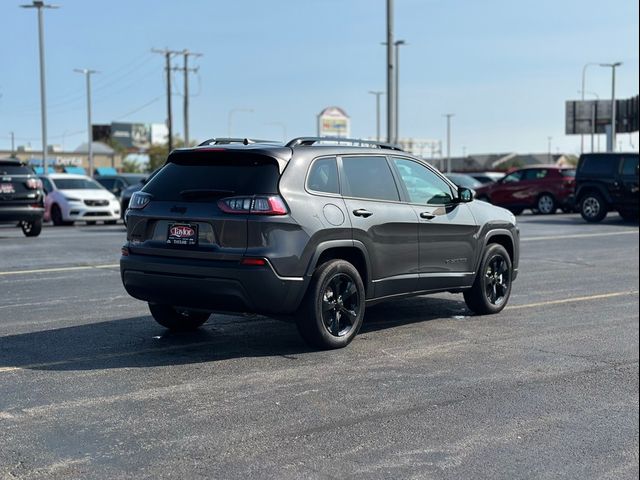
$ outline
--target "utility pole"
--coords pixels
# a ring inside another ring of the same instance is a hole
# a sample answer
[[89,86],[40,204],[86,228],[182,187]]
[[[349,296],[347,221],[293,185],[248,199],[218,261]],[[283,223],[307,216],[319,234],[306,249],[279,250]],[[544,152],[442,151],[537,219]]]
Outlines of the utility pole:
[[10,131],[11,145],[11,157],[14,157],[15,155],[15,135],[13,131],[11,133]]
[[395,131],[395,100],[394,69],[394,43],[393,0],[386,0],[387,20],[386,45],[387,51],[387,125],[387,143],[393,143]]
[[164,49],[152,49],[151,52],[161,54],[165,56],[165,64],[167,88],[167,117],[168,139],[168,148],[169,154],[173,149],[173,137],[172,114],[171,89],[171,57],[174,55],[181,54],[183,51],[177,51],[166,48]]
[[88,155],[89,177],[93,176],[94,172],[93,145],[92,123],[91,104],[91,74],[99,73],[96,70],[86,69],[74,69],[74,72],[85,74],[86,81],[87,103],[87,118],[88,140]]
[[47,128],[46,105],[45,59],[44,56],[44,30],[42,8],[53,9],[60,8],[56,5],[46,4],[40,0],[33,0],[31,5],[21,5],[21,8],[37,8],[38,25],[39,47],[40,84],[41,108],[42,149],[42,160],[43,174],[47,175]]
[[456,114],[450,113],[442,115],[447,118],[447,130],[446,134],[447,140],[446,139],[447,145],[447,173],[451,173],[451,118]]
[[552,163],[551,154],[551,148],[552,137],[550,136],[547,137],[548,145],[548,163],[550,164]]
[[183,71],[184,85],[183,114],[184,118],[184,144],[188,147],[190,142],[189,129],[189,72],[197,72],[199,68],[188,68],[188,60],[189,56],[198,57],[202,56],[204,54],[192,52],[186,49],[179,53],[183,55],[183,67],[174,67],[173,70]]
[[375,95],[376,99],[376,141],[380,142],[380,96],[384,94],[384,92],[382,91],[369,91],[370,94]]
[[[582,71],[582,79],[581,100],[584,105],[585,97],[585,91],[586,75],[587,67],[598,64],[590,62],[585,64],[584,65]],[[584,136],[585,135],[581,134],[581,144],[580,153],[582,154],[584,151]],[[592,139],[592,144],[593,142],[593,137]]]

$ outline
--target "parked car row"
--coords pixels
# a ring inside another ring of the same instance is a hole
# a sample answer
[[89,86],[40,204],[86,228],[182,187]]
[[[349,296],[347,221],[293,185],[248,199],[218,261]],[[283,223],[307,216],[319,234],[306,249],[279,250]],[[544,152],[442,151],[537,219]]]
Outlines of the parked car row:
[[490,176],[501,175],[494,172],[487,172],[466,174],[458,173],[447,174],[448,178],[459,186],[475,190],[477,198],[508,209],[518,216],[527,208],[542,214],[553,214],[560,208],[564,213],[579,211],[584,219],[589,222],[598,222],[604,219],[609,211],[616,211],[626,220],[637,220],[639,208],[638,165],[638,153],[595,153],[581,155],[577,169],[548,165],[538,165],[515,170],[494,180],[475,185],[474,181],[488,180]]

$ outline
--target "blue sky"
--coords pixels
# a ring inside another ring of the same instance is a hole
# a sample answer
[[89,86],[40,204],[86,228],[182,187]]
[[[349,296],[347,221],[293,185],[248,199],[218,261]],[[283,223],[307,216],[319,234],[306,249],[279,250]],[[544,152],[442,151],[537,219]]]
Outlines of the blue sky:
[[[93,123],[109,123],[114,120],[157,123],[165,120],[163,57],[149,52],[152,47],[187,48],[205,55],[193,62],[201,68],[191,79],[191,136],[199,139],[227,135],[229,110],[248,107],[254,111],[235,113],[233,135],[281,139],[283,122],[288,136],[315,134],[315,116],[324,106],[339,105],[352,117],[352,135],[365,137],[375,135],[375,102],[368,90],[385,90],[385,12],[385,0],[236,0],[232,1],[170,0],[59,0],[60,9],[45,11],[46,61],[49,141],[73,149],[87,137],[84,79],[72,69],[86,67],[102,72],[94,77]],[[443,139],[446,131],[443,113],[452,112],[453,154],[514,151],[545,152],[550,135],[554,151],[579,152],[579,137],[564,136],[564,100],[579,97],[582,66],[587,62],[624,61],[617,75],[617,97],[629,97],[638,93],[638,0],[536,0],[395,0],[396,39],[405,39],[409,44],[401,50],[400,132],[402,137]],[[40,145],[39,90],[36,11],[18,8],[21,0],[0,1],[0,148],[9,148],[9,132],[14,131],[18,144]],[[586,88],[604,98],[610,97],[610,69],[589,67]],[[182,78],[176,73],[174,84],[174,129],[182,133]],[[624,149],[638,148],[638,137],[620,136]]]

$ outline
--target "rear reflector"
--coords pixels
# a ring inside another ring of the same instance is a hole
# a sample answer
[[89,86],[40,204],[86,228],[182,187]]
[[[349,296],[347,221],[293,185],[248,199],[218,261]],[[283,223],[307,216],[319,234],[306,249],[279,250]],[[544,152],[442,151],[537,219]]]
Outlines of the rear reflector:
[[266,265],[266,260],[261,258],[254,258],[246,257],[241,260],[241,264],[243,265],[254,266],[262,266]]
[[288,212],[283,200],[277,195],[269,196],[240,196],[224,198],[217,202],[219,208],[225,213],[238,214],[276,215],[286,215]]

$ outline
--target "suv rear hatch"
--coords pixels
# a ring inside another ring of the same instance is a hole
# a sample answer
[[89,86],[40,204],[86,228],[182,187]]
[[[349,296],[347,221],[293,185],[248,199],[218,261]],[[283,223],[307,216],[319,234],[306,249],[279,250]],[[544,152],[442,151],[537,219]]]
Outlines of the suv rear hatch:
[[38,207],[42,207],[39,196],[40,182],[35,176],[34,172],[28,167],[13,163],[8,163],[0,162],[0,206],[24,206],[34,204]]
[[239,261],[247,250],[249,220],[262,216],[285,215],[288,211],[278,192],[279,179],[286,160],[269,155],[262,151],[216,148],[199,148],[173,151],[166,164],[151,181],[132,197],[127,217],[129,247],[133,253],[182,258]]

